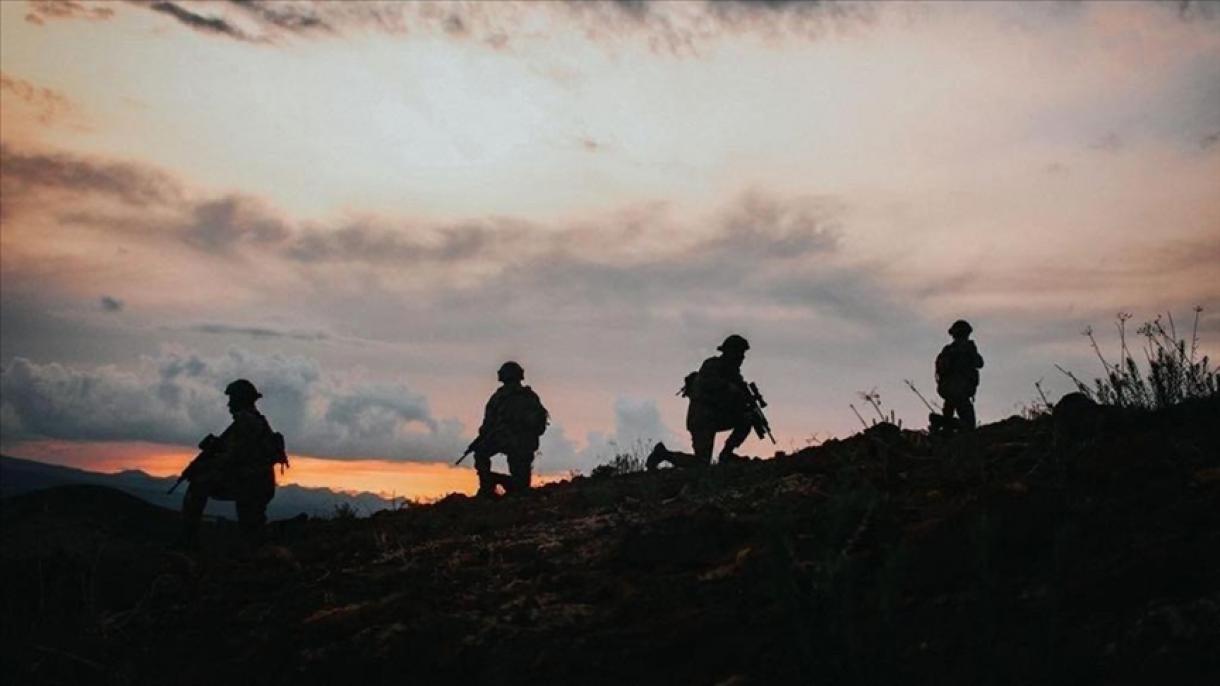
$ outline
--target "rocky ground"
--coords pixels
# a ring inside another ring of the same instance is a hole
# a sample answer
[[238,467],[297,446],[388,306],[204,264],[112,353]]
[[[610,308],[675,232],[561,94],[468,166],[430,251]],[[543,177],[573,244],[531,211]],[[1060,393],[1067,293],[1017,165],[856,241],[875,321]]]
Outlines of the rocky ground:
[[1220,666],[1220,402],[1212,401],[1147,415],[1085,409],[1031,420],[1012,418],[948,440],[883,425],[785,457],[695,471],[624,474],[548,485],[527,497],[488,502],[460,496],[363,519],[287,522],[273,526],[273,544],[256,551],[241,550],[231,529],[213,529],[198,554],[167,550],[177,515],[104,490],[48,491],[3,501],[3,671],[6,683],[216,684],[411,683],[749,684],[792,683],[872,684],[1217,683]]

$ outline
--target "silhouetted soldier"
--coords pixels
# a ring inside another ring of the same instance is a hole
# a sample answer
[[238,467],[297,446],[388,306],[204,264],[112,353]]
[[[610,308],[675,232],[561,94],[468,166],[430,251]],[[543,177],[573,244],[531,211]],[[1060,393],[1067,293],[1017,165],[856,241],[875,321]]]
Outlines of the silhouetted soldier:
[[972,429],[976,423],[973,401],[979,382],[979,369],[984,366],[984,362],[976,347],[975,342],[969,339],[972,329],[971,325],[963,320],[956,320],[947,332],[955,339],[942,349],[935,362],[935,369],[938,394],[944,399],[943,413],[944,421],[951,428],[954,424],[954,415],[958,418],[957,424],[962,427]]
[[[507,361],[498,369],[497,377],[502,384],[487,402],[483,421],[477,436],[468,450],[474,452],[474,460],[479,479],[478,496],[493,497],[497,485],[502,485],[507,493],[521,493],[529,491],[534,457],[539,445],[539,438],[546,430],[549,414],[537,395],[530,387],[523,384],[524,370],[517,362]],[[510,475],[492,472],[491,457],[501,453],[506,456]]]
[[731,430],[718,457],[720,463],[744,460],[733,452],[747,439],[754,423],[750,410],[750,391],[740,371],[749,345],[744,337],[734,334],[727,337],[718,348],[722,355],[705,359],[698,372],[688,375],[681,393],[689,398],[686,424],[692,440],[693,454],[670,451],[660,441],[647,458],[647,469],[655,469],[666,461],[677,467],[710,466],[716,432]]
[[249,540],[258,540],[266,519],[266,506],[273,497],[276,487],[274,469],[276,463],[287,464],[282,435],[273,432],[265,417],[254,406],[261,395],[249,380],[239,379],[226,386],[228,405],[233,421],[218,438],[210,434],[200,444],[201,452],[183,473],[182,477],[190,481],[183,503],[184,525],[184,544],[191,545],[197,543],[199,526],[208,499],[234,501],[239,525],[244,536]]

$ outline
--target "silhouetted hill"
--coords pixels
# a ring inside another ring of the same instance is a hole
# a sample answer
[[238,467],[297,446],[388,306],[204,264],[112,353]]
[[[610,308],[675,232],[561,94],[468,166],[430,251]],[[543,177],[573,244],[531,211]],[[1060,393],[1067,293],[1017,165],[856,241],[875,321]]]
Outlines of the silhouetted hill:
[[[0,497],[7,497],[45,488],[75,484],[89,484],[107,486],[140,498],[152,504],[175,510],[180,508],[186,485],[182,485],[174,494],[166,494],[176,477],[155,477],[139,470],[129,470],[113,474],[100,473],[0,455]],[[323,488],[307,488],[295,485],[282,485],[277,488],[276,495],[268,507],[268,516],[274,519],[285,519],[304,513],[313,516],[330,516],[338,506],[347,506],[358,512],[368,514],[394,506],[389,500],[370,493],[350,494]],[[211,501],[205,513],[215,517],[235,518],[233,504],[229,502]]]
[[1150,414],[1100,410],[1028,420],[1015,417],[945,441],[885,424],[787,457],[702,470],[631,474],[548,485],[529,496],[490,502],[455,496],[430,505],[358,519],[311,521],[275,534],[276,543],[250,555],[219,550],[220,528],[201,554],[136,552],[121,571],[93,563],[104,542],[69,550],[50,544],[33,559],[11,546],[5,520],[3,676],[38,683],[207,684],[437,683],[722,684],[822,683],[1055,684],[1216,683],[1220,669],[1220,403],[1213,400]]

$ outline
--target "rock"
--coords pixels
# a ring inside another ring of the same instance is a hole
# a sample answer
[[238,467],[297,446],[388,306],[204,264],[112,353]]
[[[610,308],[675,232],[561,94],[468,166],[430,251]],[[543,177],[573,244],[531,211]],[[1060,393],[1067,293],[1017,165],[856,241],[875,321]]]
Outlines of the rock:
[[1065,395],[1055,406],[1052,412],[1052,420],[1054,428],[1055,446],[1070,446],[1093,438],[1101,428],[1103,416],[1103,408],[1082,392],[1073,392]]

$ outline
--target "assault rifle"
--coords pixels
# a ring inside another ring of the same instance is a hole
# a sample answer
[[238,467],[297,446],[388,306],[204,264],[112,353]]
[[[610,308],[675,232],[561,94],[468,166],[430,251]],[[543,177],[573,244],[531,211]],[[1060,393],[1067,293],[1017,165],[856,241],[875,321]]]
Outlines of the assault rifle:
[[465,451],[454,464],[455,466],[459,466],[467,457],[477,449],[481,442],[481,436],[477,436],[466,449]]
[[774,445],[776,442],[767,419],[763,411],[767,404],[755,383],[751,382],[746,385],[749,391],[748,406],[748,412],[751,418],[754,430],[759,438],[768,437]]
[[184,469],[175,483],[166,493],[171,495],[183,481],[193,479],[207,463],[211,462],[219,452],[222,446],[221,440],[212,434],[208,434],[199,444],[200,452]]

